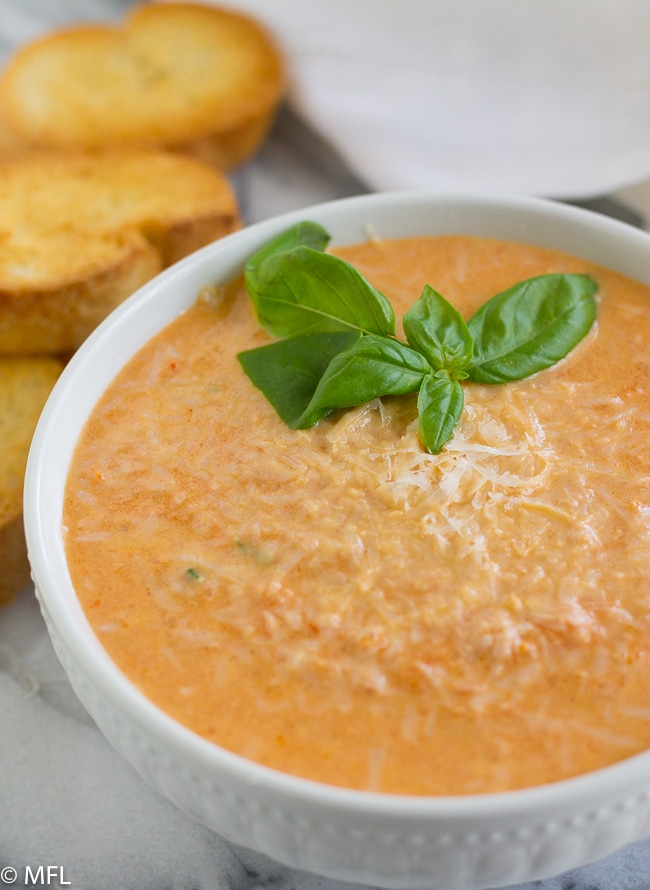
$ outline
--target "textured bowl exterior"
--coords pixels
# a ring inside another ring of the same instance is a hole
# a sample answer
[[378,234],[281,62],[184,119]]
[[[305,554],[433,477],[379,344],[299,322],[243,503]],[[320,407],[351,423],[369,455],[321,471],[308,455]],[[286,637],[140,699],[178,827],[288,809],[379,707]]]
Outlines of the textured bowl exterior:
[[352,243],[372,235],[389,238],[421,234],[466,233],[528,242],[577,254],[650,284],[650,235],[584,211],[535,199],[449,196],[410,193],[366,196],[324,204],[249,227],[196,253],[149,283],[107,319],[70,362],[45,407],[30,453],[25,490],[26,535],[36,592],[56,651],[76,693],[110,743],[154,787],[191,816],[233,842],[254,849],[288,865],[326,877],[388,888],[429,888],[433,890],[474,890],[543,878],[595,860],[650,835],[650,751],[579,778],[522,791],[462,797],[423,798],[348,791],[284,775],[224,751],[174,722],[140,694],[112,663],[91,630],[78,603],[66,568],[61,521],[65,480],[76,439],[95,402],[126,360],[165,324],[193,302],[202,283],[223,284],[239,273],[247,256],[270,237],[299,219],[315,219],[332,231],[334,243]]

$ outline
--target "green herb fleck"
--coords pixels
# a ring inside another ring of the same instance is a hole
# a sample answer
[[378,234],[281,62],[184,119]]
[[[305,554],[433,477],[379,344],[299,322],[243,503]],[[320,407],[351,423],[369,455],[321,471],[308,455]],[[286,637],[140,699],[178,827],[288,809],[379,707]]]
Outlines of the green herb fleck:
[[[356,407],[381,396],[416,393],[421,438],[427,451],[437,454],[452,436],[465,404],[461,381],[496,384],[522,379],[556,364],[570,352],[589,331],[596,317],[596,283],[584,274],[548,274],[526,280],[489,299],[466,323],[458,311],[429,284],[403,318],[406,344],[395,338],[395,314],[389,301],[345,261],[325,252],[331,236],[319,225],[306,220],[280,234],[251,257],[245,268],[245,281],[261,325],[280,339],[269,345],[240,353],[238,358],[245,372],[290,428],[309,428],[336,409]],[[244,553],[251,549],[237,541]]]
[[252,559],[256,563],[260,565],[267,565],[271,563],[271,558],[260,549],[260,548],[241,540],[236,540],[236,545],[242,554]]

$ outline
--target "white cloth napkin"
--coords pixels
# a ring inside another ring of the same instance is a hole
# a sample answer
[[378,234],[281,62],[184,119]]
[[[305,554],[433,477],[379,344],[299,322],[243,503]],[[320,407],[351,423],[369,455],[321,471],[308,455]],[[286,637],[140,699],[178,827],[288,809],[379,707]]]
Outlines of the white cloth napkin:
[[329,0],[325,2],[284,0],[230,0],[230,5],[255,15],[272,30],[289,59],[291,80],[289,99],[295,110],[337,150],[352,170],[373,189],[440,187],[451,190],[514,192],[566,198],[599,195],[650,176],[650,4],[645,0],[547,0],[535,3],[518,0]]
[[[288,117],[256,160],[235,178],[249,209],[248,221],[360,190],[359,178],[370,188],[441,186],[448,188],[524,191],[565,195],[597,194],[650,175],[647,0],[547,0],[543,5],[507,0],[327,0],[228,0],[266,21],[287,53],[291,72],[290,107],[347,163],[348,170]],[[340,890],[344,885],[300,874],[230,845],[192,821],[147,786],[110,748],[78,703],[53,652],[30,587],[13,604],[0,611],[0,867],[15,868],[23,886],[26,867],[57,866],[73,890]],[[130,2],[121,0],[1,0],[0,55],[51,26],[78,19],[118,19]],[[650,890],[650,841],[567,876],[518,888],[531,890]]]

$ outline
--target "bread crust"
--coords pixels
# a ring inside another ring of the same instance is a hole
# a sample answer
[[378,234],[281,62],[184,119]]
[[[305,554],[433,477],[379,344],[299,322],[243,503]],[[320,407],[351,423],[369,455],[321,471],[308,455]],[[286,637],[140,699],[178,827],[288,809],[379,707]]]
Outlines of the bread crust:
[[285,88],[286,76],[283,57],[272,38],[252,17],[200,3],[167,2],[135,6],[121,25],[80,25],[52,32],[24,46],[10,59],[0,79],[0,102],[16,140],[52,150],[94,150],[107,147],[156,146],[196,152],[199,145],[201,156],[227,170],[252,155],[266,134]]
[[22,510],[14,519],[5,524],[0,525],[0,562],[2,566],[2,572],[0,576],[0,607],[14,600],[17,594],[30,582],[30,570],[24,533]]
[[237,229],[241,224],[237,202],[230,185],[222,174],[188,157],[157,151],[131,151],[73,155],[41,154],[0,165],[0,354],[66,354],[74,351],[110,311],[161,270],[204,245]]
[[75,280],[72,274],[65,280],[52,281],[33,288],[16,288],[0,287],[0,353],[7,355],[60,355],[73,353],[110,312],[162,269],[159,253],[134,232],[126,243],[109,243],[109,253],[102,258],[101,267]]
[[0,606],[12,600],[29,581],[29,569],[23,524],[22,507],[24,476],[29,447],[38,418],[49,394],[63,368],[63,363],[55,359],[3,358],[0,363]]

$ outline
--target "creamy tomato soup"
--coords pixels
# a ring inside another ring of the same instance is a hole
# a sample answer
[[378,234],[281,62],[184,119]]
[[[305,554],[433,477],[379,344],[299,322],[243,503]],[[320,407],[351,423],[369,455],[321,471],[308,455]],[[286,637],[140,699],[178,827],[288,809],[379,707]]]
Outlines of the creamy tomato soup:
[[86,425],[69,474],[64,520],[71,576],[88,619],[115,662],[150,699],[187,727],[235,753],[300,776],[354,788],[417,794],[461,794],[519,788],[572,776],[636,754],[650,745],[648,635],[650,628],[650,289],[576,258],[528,246],[462,237],[369,243],[337,251],[389,297],[400,318],[428,282],[468,316],[489,297],[528,277],[549,272],[587,272],[599,284],[597,325],[559,365],[520,382],[496,386],[464,384],[466,407],[452,439],[436,457],[423,451],[418,439],[415,397],[388,398],[330,416],[309,430],[290,431],[242,371],[236,354],[271,340],[258,324],[243,288],[209,292],[141,350],[109,388]]

